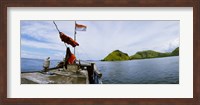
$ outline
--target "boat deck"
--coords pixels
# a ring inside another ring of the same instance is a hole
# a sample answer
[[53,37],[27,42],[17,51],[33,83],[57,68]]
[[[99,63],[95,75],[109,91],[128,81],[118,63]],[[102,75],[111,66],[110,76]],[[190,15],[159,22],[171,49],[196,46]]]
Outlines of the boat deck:
[[78,73],[65,71],[64,70],[60,70],[60,68],[56,69],[54,69],[48,72],[39,72],[25,73],[21,73],[21,84],[89,84],[88,73],[86,70],[82,70]]
[[21,73],[21,84],[100,84],[102,83],[101,79],[102,75],[98,70],[95,64],[93,63],[87,64],[89,63],[85,64],[81,63],[83,64],[76,65],[78,64],[71,65],[67,65],[67,69],[63,68],[59,68],[57,67],[48,69],[48,72],[40,72],[42,71],[34,72],[27,72]]

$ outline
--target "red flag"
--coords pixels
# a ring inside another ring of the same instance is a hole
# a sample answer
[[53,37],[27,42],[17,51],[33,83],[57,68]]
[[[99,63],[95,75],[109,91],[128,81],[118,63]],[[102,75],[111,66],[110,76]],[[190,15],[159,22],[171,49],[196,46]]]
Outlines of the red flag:
[[75,26],[76,24],[76,31],[86,31],[86,27],[87,28],[85,25],[77,24],[76,22]]
[[60,33],[60,37],[62,41],[68,44],[69,44],[74,47],[79,46],[79,44],[71,38],[63,33],[61,31]]

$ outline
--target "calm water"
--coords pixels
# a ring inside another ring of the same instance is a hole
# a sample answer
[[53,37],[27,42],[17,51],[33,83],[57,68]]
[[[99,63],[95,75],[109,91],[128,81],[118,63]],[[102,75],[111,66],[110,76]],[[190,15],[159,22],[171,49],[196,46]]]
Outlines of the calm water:
[[[97,61],[95,62],[98,68],[103,75],[102,80],[104,84],[178,84],[179,82],[179,57],[175,56],[177,57],[171,57],[159,58],[151,59],[137,60],[125,61],[105,62]],[[27,59],[22,59],[21,62],[22,71],[31,71],[42,70],[42,68],[43,60]],[[51,67],[54,67],[57,63],[59,61],[51,61]]]
[[[21,71],[24,72],[35,71],[39,71],[43,70],[43,64],[44,60],[39,59],[35,59],[21,58]],[[53,67],[55,67],[59,61],[57,60],[51,60],[50,64],[50,68]]]

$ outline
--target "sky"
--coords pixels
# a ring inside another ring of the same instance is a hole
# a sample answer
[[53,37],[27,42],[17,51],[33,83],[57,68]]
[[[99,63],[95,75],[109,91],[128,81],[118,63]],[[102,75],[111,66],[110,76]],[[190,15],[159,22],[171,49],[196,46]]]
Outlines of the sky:
[[[100,60],[107,56],[110,53],[115,50],[119,50],[126,53],[130,56],[135,54],[136,52],[146,50],[153,50],[161,52],[170,52],[179,46],[180,30],[180,21],[170,21],[142,20],[132,20],[130,21],[76,21],[79,24],[86,25],[87,27],[86,31],[77,31],[76,40],[79,44],[76,48],[76,55],[77,59],[86,60]],[[54,21],[34,20],[21,20],[20,24],[21,46],[21,57],[25,58],[44,59],[50,56],[52,60],[62,60],[65,55],[66,48],[64,44],[61,40],[53,22]],[[72,38],[74,38],[75,21],[59,21],[55,21],[60,31],[64,33]],[[67,45],[70,49],[72,53],[75,49],[69,45]]]

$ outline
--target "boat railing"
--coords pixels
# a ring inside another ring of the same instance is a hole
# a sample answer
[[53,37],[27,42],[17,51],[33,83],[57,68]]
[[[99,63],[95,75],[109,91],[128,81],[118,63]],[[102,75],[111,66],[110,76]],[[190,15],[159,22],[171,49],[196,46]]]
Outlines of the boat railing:
[[98,69],[96,65],[94,64],[96,63],[91,63],[91,65],[93,68],[93,80],[94,84],[102,84],[102,79],[101,81],[102,74]]
[[88,71],[88,75],[90,84],[102,84],[102,79],[101,81],[102,74],[97,68],[96,64],[94,63],[90,63],[86,64],[81,64],[81,66],[80,66],[82,70],[87,70]]

